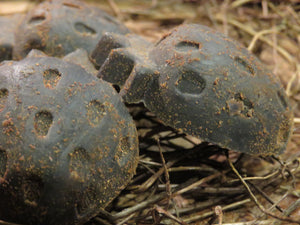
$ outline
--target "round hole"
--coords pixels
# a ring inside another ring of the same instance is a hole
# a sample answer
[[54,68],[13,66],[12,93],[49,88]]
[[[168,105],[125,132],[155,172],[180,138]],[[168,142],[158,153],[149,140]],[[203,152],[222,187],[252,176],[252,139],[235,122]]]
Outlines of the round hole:
[[254,111],[254,107],[252,102],[242,94],[240,93],[236,93],[233,98],[227,101],[227,106],[229,110],[230,115],[240,115],[246,118],[250,118],[253,117]]
[[90,102],[89,103],[87,106],[87,118],[90,125],[94,127],[95,126],[99,125],[102,119],[106,114],[105,107],[104,105],[99,102],[101,101],[95,100],[94,100]]
[[175,85],[176,87],[179,91],[180,92],[184,94],[198,95],[202,93],[202,91],[205,89],[206,83],[205,81],[198,73],[191,71],[187,72],[183,72],[182,74],[176,82]]
[[196,50],[199,50],[201,47],[200,43],[195,42],[191,41],[182,41],[177,44],[176,43],[175,49],[178,51],[184,52]]
[[249,73],[254,76],[256,72],[255,71],[255,70],[251,64],[245,59],[240,57],[241,56],[238,56],[234,58],[236,66],[237,67],[242,70],[243,70]]
[[75,181],[82,183],[86,182],[90,174],[90,164],[89,166],[90,157],[88,153],[85,148],[79,147],[77,148],[75,148],[73,152],[69,153],[69,165],[70,177]]
[[49,130],[51,126],[53,121],[53,117],[51,113],[47,111],[41,111],[35,114],[34,123],[34,128],[38,136],[45,136],[47,135]]
[[45,87],[49,89],[54,89],[58,83],[61,78],[61,73],[56,69],[47,69],[49,70],[45,70],[43,74],[43,82]]
[[95,35],[97,33],[96,30],[83,23],[79,22],[76,22],[74,26],[76,30],[80,33],[84,35]]
[[29,21],[30,24],[36,25],[41,23],[46,19],[45,15],[35,15],[37,16],[33,16]]

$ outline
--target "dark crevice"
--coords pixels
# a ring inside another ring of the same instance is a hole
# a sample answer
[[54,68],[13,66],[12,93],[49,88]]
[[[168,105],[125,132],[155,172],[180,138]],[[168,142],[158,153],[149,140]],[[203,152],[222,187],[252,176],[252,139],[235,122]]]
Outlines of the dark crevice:
[[76,22],[74,26],[76,30],[82,34],[96,35],[95,34],[97,33],[96,30],[83,23],[79,22]]
[[200,43],[189,41],[182,41],[175,45],[176,50],[184,52],[195,50],[199,50],[201,47]]

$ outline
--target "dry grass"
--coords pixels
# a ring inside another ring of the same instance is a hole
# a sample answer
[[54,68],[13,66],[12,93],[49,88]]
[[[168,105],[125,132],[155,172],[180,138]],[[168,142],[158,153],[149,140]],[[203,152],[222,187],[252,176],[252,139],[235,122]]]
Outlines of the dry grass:
[[[195,22],[210,26],[238,40],[261,59],[275,74],[279,76],[295,109],[295,129],[287,150],[280,158],[268,157],[254,157],[226,151],[207,143],[202,143],[193,137],[187,136],[161,124],[158,120],[141,105],[128,106],[138,126],[140,138],[140,161],[136,175],[128,187],[99,216],[92,220],[90,224],[215,224],[241,225],[260,224],[300,224],[300,170],[299,166],[300,154],[300,107],[298,103],[300,99],[300,4],[295,0],[278,1],[256,0],[227,0],[223,1],[213,0],[151,0],[130,0],[126,1],[116,0],[94,1],[87,2],[97,5],[115,15],[136,33],[141,35],[151,41],[155,42],[169,29],[179,24]],[[27,1],[20,1],[19,4],[27,4]],[[7,224],[0,221],[1,225]]]

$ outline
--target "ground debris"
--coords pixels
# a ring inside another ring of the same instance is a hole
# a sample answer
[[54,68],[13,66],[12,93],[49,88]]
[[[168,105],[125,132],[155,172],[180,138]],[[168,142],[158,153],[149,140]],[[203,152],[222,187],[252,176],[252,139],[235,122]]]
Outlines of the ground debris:
[[[299,148],[300,144],[300,54],[300,6],[297,0],[278,1],[262,0],[227,0],[223,1],[217,0],[212,1],[206,0],[193,1],[173,0],[159,0],[145,1],[131,0],[125,1],[119,0],[101,1],[89,0],[85,2],[99,6],[108,12],[117,16],[131,29],[136,33],[154,42],[164,35],[166,31],[182,23],[194,22],[209,26],[222,32],[239,41],[261,59],[280,78],[295,109],[295,129],[286,152],[282,155],[280,160],[269,157],[256,157],[230,152],[228,157],[247,185],[248,191],[229,165],[225,150],[185,135],[161,124],[156,118],[141,105],[133,105],[129,106],[138,128],[140,143],[140,158],[137,173],[130,184],[99,216],[92,220],[90,224],[199,224],[237,224],[241,225],[260,224],[289,224],[293,221],[300,221],[300,208],[299,204],[300,190]],[[253,193],[259,203],[271,214],[276,214],[280,218],[275,218],[261,211],[252,200],[249,190]],[[0,5],[0,14],[11,14],[12,7],[5,7],[11,1],[2,1]],[[30,1],[17,1],[16,12],[20,11],[21,5]],[[281,219],[289,215],[292,221],[287,222]],[[0,225],[12,225],[1,220]],[[161,160],[160,148],[165,162]],[[113,9],[111,3],[115,3]],[[5,12],[6,8],[10,10]],[[220,223],[220,214],[222,218]]]

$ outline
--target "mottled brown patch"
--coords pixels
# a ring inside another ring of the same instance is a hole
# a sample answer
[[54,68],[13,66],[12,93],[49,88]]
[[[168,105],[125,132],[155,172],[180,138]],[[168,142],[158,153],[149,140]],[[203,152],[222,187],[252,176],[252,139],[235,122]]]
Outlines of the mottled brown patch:
[[47,69],[49,70],[45,70],[43,74],[43,82],[45,87],[49,89],[54,89],[58,83],[61,78],[61,73],[56,69]]

